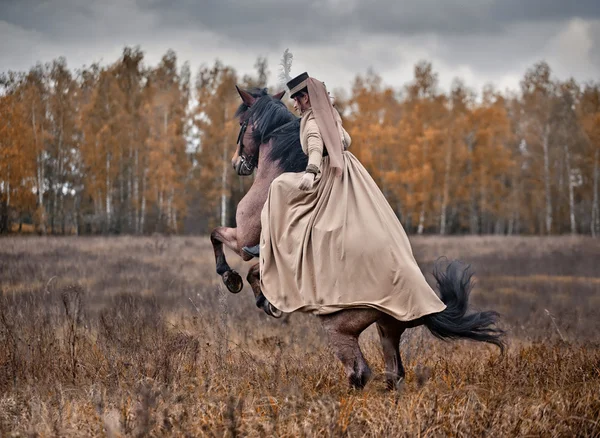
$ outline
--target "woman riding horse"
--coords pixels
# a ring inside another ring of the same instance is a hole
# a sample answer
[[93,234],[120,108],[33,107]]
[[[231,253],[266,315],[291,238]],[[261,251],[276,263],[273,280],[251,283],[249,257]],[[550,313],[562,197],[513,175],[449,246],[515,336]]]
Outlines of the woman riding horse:
[[399,351],[400,336],[408,328],[424,325],[439,339],[465,338],[491,343],[504,349],[503,331],[494,326],[499,315],[492,310],[467,314],[472,273],[451,262],[444,271],[434,271],[439,298],[427,284],[414,259],[406,234],[383,195],[367,172],[351,153],[343,150],[341,124],[336,125],[336,113],[329,103],[324,85],[306,75],[291,82],[292,95],[304,90],[296,105],[302,112],[302,120],[296,119],[279,99],[264,93],[254,95],[238,89],[243,102],[238,112],[241,128],[234,167],[246,175],[256,166],[257,172],[252,187],[238,206],[236,214],[237,229],[218,227],[211,235],[219,274],[230,291],[236,293],[242,289],[241,277],[227,264],[223,251],[224,244],[248,260],[251,256],[242,251],[242,246],[253,246],[260,238],[260,261],[250,268],[247,278],[253,290],[257,305],[271,316],[280,316],[280,309],[289,312],[300,310],[317,314],[329,337],[332,347],[344,366],[350,385],[361,389],[370,378],[371,372],[358,343],[359,334],[372,324],[377,325],[383,349],[388,388],[397,388],[405,374]]
[[273,181],[261,216],[260,273],[262,292],[272,305],[285,312],[301,310],[321,315],[328,314],[347,308],[365,307],[378,309],[401,321],[409,321],[434,313],[442,312],[446,307],[426,281],[415,260],[405,231],[378,186],[358,160],[343,146],[350,143],[350,137],[342,127],[338,112],[332,105],[323,83],[304,73],[287,83],[297,110],[301,113],[300,138],[303,151],[308,155],[308,164],[304,173],[284,173]]

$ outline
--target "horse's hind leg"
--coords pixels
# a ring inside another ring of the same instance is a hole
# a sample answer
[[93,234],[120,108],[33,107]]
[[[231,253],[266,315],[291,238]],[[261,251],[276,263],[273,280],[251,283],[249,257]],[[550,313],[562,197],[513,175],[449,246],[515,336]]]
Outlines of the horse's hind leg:
[[329,315],[320,316],[323,325],[328,334],[331,346],[342,363],[345,369],[349,383],[353,388],[362,389],[371,377],[371,371],[363,355],[358,342],[359,335],[369,326],[381,317],[381,312],[373,309],[348,309]]
[[250,285],[252,289],[254,294],[257,307],[261,308],[266,313],[270,316],[275,318],[279,318],[284,314],[272,305],[266,298],[263,294],[260,285],[260,266],[258,262],[249,269],[247,276],[247,280]]
[[388,315],[377,321],[377,327],[380,337],[383,350],[386,372],[386,380],[387,388],[391,390],[397,389],[405,376],[405,371],[401,359],[399,347],[401,336],[406,327],[403,323]]
[[228,265],[223,248],[223,244],[239,254],[237,234],[237,228],[219,227],[213,230],[210,236],[215,255],[217,273],[222,276],[223,282],[232,293],[237,293],[241,291],[243,287],[242,277]]

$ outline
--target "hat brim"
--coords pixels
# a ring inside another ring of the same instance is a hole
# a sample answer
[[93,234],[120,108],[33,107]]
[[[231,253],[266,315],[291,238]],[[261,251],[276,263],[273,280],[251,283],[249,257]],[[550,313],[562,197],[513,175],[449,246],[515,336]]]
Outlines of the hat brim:
[[307,87],[307,83],[308,79],[306,79],[290,89],[289,93],[291,98],[292,98],[296,97],[294,95],[301,91],[303,89]]

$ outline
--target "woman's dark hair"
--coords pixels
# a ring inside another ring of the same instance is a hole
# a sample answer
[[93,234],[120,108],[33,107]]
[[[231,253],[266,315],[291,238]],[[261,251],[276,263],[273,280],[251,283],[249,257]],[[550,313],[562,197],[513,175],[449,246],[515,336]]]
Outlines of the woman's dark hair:
[[292,95],[291,94],[291,99],[294,99],[299,96],[306,94],[308,94],[308,89],[309,88],[305,87],[304,88],[300,90]]

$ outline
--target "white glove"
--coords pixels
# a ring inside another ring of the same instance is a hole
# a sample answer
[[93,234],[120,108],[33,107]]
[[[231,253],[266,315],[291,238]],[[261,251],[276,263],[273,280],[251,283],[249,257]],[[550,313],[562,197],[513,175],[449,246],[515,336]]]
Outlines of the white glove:
[[300,190],[309,190],[313,187],[315,178],[315,174],[306,172],[302,177],[298,186]]

